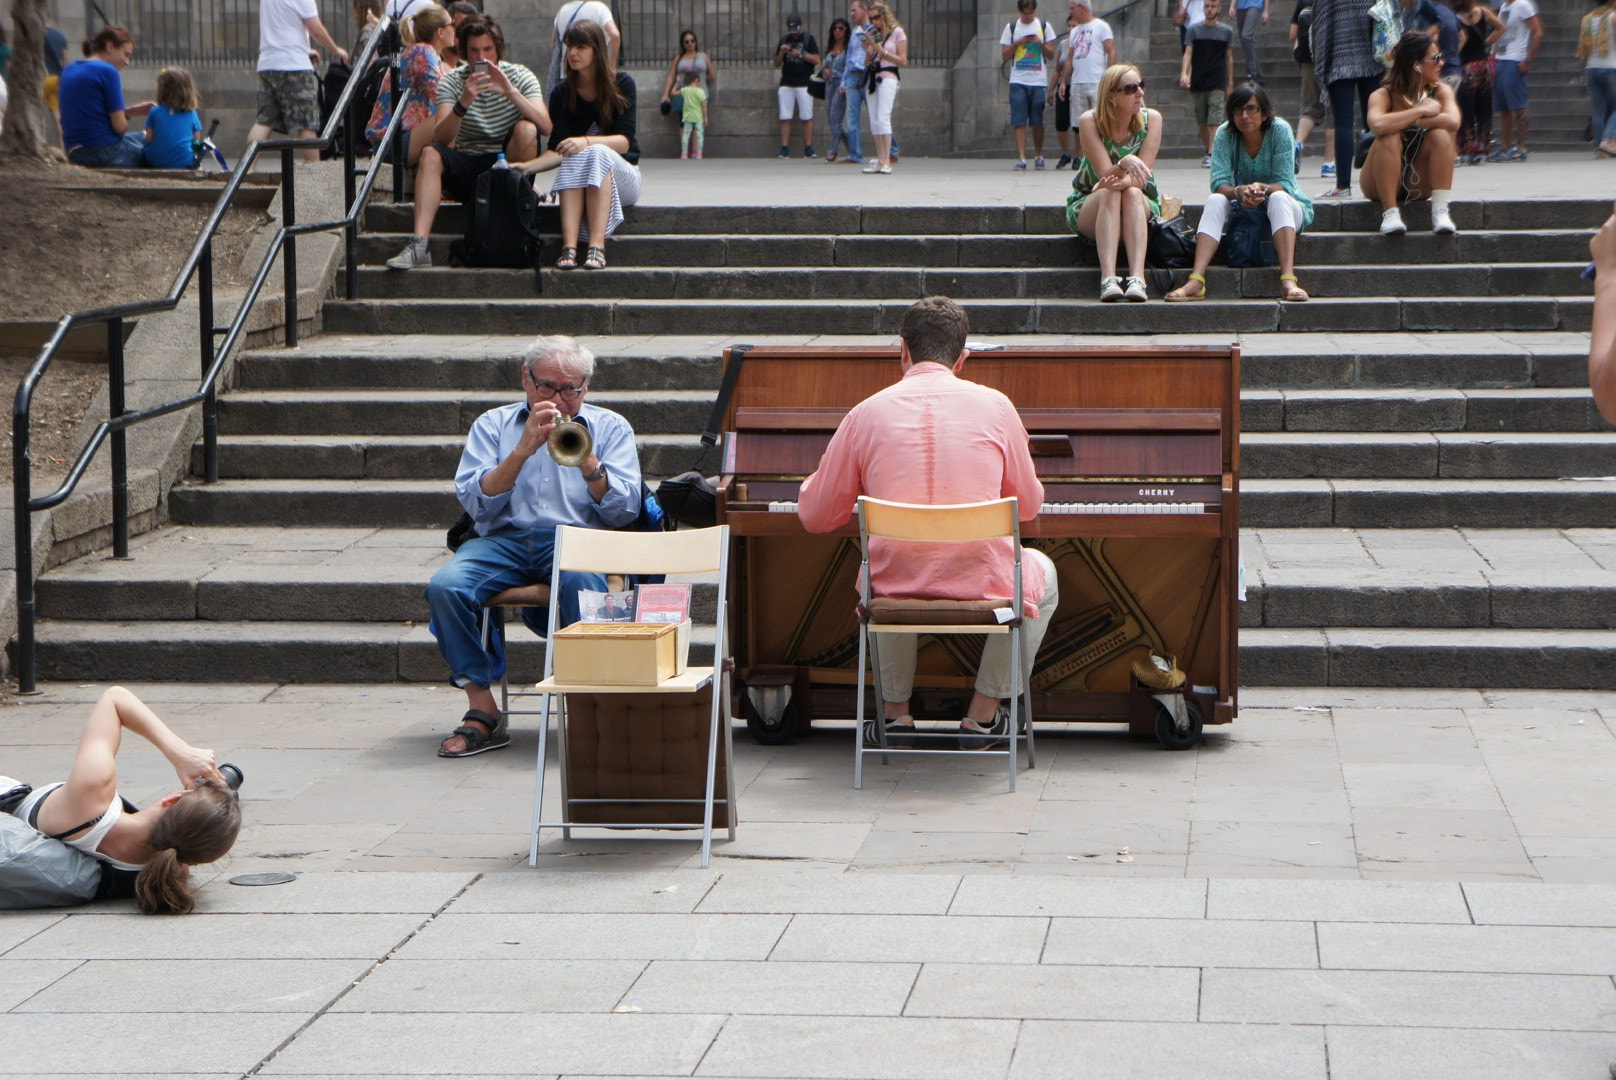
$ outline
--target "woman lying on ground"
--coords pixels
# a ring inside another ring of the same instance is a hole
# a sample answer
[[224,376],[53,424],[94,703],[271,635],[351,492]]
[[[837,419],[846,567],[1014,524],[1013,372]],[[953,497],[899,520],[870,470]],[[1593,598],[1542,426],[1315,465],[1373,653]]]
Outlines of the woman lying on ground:
[[[238,797],[218,770],[212,750],[193,747],[170,730],[156,714],[129,690],[116,686],[105,692],[90,713],[67,779],[32,791],[12,813],[37,829],[111,865],[120,880],[114,895],[133,896],[147,914],[184,914],[193,910],[197,899],[189,880],[189,866],[215,862],[230,851],[241,825]],[[173,767],[183,787],[139,811],[118,794],[116,758],[125,729],[141,736],[158,749]]]
[[1383,83],[1370,97],[1367,117],[1375,140],[1365,161],[1360,182],[1363,196],[1383,204],[1383,216],[1379,231],[1384,235],[1401,235],[1407,231],[1399,208],[1403,202],[1430,197],[1433,233],[1452,234],[1457,230],[1448,211],[1455,163],[1455,136],[1460,124],[1460,112],[1453,90],[1441,81],[1441,47],[1422,31],[1410,31],[1402,36],[1393,50],[1393,63]]
[[559,195],[563,247],[555,268],[569,271],[580,266],[577,254],[580,237],[590,243],[582,267],[597,270],[606,267],[605,241],[623,220],[623,208],[634,205],[641,193],[636,114],[636,86],[629,74],[615,70],[607,48],[605,33],[597,23],[579,21],[570,26],[565,35],[565,82],[550,91],[550,115],[553,125],[547,149],[534,160],[517,166],[529,174],[558,169],[551,192]]
[[[1077,122],[1080,157],[1074,169],[1073,193],[1067,201],[1067,222],[1072,231],[1096,245],[1101,271],[1101,302],[1147,300],[1143,276],[1150,219],[1160,215],[1160,199],[1152,179],[1154,162],[1162,139],[1161,113],[1144,106],[1144,82],[1135,66],[1119,64],[1106,69],[1099,84],[1095,108],[1083,112]],[[1126,250],[1130,272],[1125,283],[1116,274],[1119,245]]]
[[1165,295],[1167,301],[1193,301],[1207,298],[1205,273],[1219,245],[1234,206],[1265,209],[1280,270],[1281,300],[1297,302],[1309,299],[1297,281],[1294,262],[1297,235],[1313,221],[1312,203],[1295,184],[1294,155],[1296,144],[1286,120],[1275,117],[1265,90],[1248,84],[1238,87],[1229,98],[1228,113],[1231,118],[1219,127],[1214,138],[1210,181],[1213,193],[1204,206],[1199,222],[1193,269],[1185,285]]

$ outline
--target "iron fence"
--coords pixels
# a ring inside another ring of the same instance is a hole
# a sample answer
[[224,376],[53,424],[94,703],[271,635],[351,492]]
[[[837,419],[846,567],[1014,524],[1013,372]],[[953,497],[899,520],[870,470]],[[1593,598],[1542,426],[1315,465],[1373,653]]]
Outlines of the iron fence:
[[[256,64],[258,49],[258,0],[86,0],[86,25],[94,30],[107,25],[122,25],[136,36],[138,62],[144,65],[176,64],[191,67],[220,67]],[[319,14],[328,31],[338,43],[350,48],[356,35],[351,5],[341,0],[318,0]]]
[[[682,30],[694,30],[702,49],[720,66],[769,67],[789,15],[801,16],[805,29],[824,47],[831,20],[847,16],[848,0],[660,0],[641,4],[629,0],[619,0],[611,5],[623,36],[624,66],[664,68],[676,54]],[[910,64],[933,67],[953,65],[976,34],[977,0],[889,0],[910,41]],[[1001,4],[1013,11],[1013,2]]]

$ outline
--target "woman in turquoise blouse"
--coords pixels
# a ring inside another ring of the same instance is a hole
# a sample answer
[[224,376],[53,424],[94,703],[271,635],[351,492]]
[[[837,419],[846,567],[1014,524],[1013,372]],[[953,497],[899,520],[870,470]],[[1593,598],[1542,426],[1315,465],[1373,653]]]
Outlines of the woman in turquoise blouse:
[[1295,302],[1306,301],[1309,295],[1298,285],[1294,264],[1297,235],[1313,221],[1312,201],[1295,185],[1294,140],[1288,122],[1276,116],[1263,88],[1245,84],[1234,91],[1227,104],[1230,118],[1216,132],[1211,157],[1211,196],[1204,207],[1199,223],[1193,270],[1184,286],[1167,294],[1167,301],[1198,301],[1208,296],[1205,272],[1218,248],[1234,205],[1265,208],[1280,269],[1281,300]]

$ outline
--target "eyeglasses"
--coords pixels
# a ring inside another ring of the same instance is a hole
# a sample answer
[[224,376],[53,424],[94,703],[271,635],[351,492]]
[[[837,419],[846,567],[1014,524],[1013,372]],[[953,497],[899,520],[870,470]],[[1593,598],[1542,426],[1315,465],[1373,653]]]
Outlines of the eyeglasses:
[[1421,63],[1429,64],[1441,62],[1442,58],[1440,54],[1432,56],[1428,56],[1422,59]]
[[882,21],[884,17],[877,13],[871,13],[868,18],[872,21]]
[[528,377],[541,398],[575,400],[583,395],[588,389],[587,382],[581,385],[566,385],[558,386],[548,380],[533,379],[530,373]]
[[1121,84],[1114,89],[1115,93],[1129,94],[1130,95],[1142,92],[1145,87],[1145,81],[1142,79],[1136,82],[1132,82]]
[[1254,102],[1245,104],[1236,110],[1237,114],[1254,115],[1261,115],[1262,111],[1261,106]]

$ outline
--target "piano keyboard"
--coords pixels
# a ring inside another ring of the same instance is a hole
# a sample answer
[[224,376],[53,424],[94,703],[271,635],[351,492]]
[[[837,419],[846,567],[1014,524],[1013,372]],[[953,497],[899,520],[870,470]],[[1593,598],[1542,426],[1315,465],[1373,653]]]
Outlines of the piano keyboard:
[[[1203,514],[1208,512],[1207,504],[1199,502],[1047,502],[1040,505],[1039,515],[1180,515]],[[799,505],[792,501],[775,501],[768,504],[769,512],[796,514]]]

